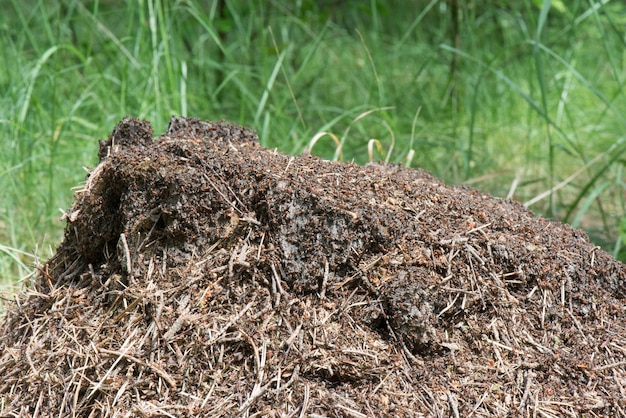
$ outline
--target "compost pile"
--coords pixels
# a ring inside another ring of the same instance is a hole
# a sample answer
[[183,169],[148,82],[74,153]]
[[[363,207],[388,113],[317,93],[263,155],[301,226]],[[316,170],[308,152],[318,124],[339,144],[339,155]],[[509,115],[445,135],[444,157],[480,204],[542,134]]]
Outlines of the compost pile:
[[625,266],[589,242],[584,232],[537,217],[515,202],[494,198],[469,188],[450,187],[424,172],[396,166],[337,164],[308,155],[293,157],[260,147],[253,132],[234,125],[173,117],[166,133],[154,140],[150,123],[126,117],[100,145],[100,163],[90,173],[67,215],[66,237],[54,256],[38,270],[36,281],[17,297],[0,323],[0,416],[174,416],[365,417],[626,416]]

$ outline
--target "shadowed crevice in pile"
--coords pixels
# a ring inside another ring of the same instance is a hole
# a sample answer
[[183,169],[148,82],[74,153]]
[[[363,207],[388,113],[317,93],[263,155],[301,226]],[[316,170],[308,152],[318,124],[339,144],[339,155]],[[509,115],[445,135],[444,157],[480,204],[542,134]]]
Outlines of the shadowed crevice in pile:
[[65,238],[54,257],[43,266],[35,283],[20,296],[0,324],[0,415],[15,415],[176,416],[383,416],[580,416],[625,416],[624,266],[590,243],[585,234],[568,226],[538,218],[515,202],[497,199],[468,188],[448,186],[424,172],[395,166],[336,164],[310,156],[292,157],[259,147],[254,132],[234,125],[173,117],[167,132],[155,140],[149,122],[126,118],[100,146],[100,164],[93,169],[67,215]]

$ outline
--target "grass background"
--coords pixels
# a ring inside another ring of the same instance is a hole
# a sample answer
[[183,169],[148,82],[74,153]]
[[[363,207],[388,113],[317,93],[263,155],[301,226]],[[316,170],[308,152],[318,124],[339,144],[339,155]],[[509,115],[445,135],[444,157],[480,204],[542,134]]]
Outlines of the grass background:
[[309,147],[319,157],[364,163],[374,159],[422,167],[452,184],[463,184],[526,203],[535,213],[583,227],[598,244],[623,260],[622,241],[626,231],[624,208],[624,152],[626,148],[625,52],[626,5],[616,1],[475,1],[465,0],[365,1],[301,0],[297,1],[101,0],[3,0],[0,23],[0,283],[7,287],[31,272],[34,262],[50,257],[63,234],[62,211],[71,205],[73,188],[85,179],[84,167],[93,167],[97,161],[97,139],[105,139],[122,116],[131,115],[152,121],[156,135],[164,130],[172,114],[240,123],[258,130],[262,144],[294,155]]

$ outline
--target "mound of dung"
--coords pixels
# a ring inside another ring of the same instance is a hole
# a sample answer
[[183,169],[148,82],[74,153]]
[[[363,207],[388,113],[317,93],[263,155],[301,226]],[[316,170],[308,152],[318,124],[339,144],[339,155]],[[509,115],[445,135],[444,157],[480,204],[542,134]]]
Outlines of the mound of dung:
[[625,267],[589,242],[583,232],[535,216],[516,203],[494,198],[468,188],[448,187],[426,173],[400,167],[332,163],[310,156],[292,157],[259,147],[254,133],[234,125],[174,117],[166,133],[155,140],[149,123],[125,118],[99,150],[100,164],[91,172],[67,215],[66,237],[54,257],[40,269],[36,282],[12,303],[0,326],[0,416],[268,416],[311,417],[626,416]]

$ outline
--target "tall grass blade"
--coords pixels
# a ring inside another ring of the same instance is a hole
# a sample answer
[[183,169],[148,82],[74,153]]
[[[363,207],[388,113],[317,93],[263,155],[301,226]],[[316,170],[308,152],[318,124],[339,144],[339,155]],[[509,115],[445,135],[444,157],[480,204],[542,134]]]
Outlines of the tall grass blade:
[[572,227],[577,228],[580,226],[583,216],[588,212],[590,208],[593,203],[598,197],[607,187],[611,185],[610,181],[605,181],[596,187],[585,197],[580,206],[580,208],[571,223]]
[[[538,21],[533,50],[533,55],[535,62],[537,77],[539,83],[541,98],[541,103],[543,114],[548,115],[548,109],[547,98],[548,94],[546,86],[544,70],[542,57],[538,46],[541,44],[542,33],[551,7],[551,0],[543,0],[541,9]],[[545,131],[548,142],[548,188],[551,189],[554,184],[554,149],[550,126],[551,122],[549,117],[545,117],[546,127]],[[549,194],[549,217],[553,217],[555,212],[553,194]]]
[[28,113],[35,84],[43,66],[48,60],[51,56],[59,50],[59,46],[52,46],[44,52],[44,53],[37,61],[33,69],[31,70],[27,87],[26,92],[23,98],[23,101],[21,109],[18,115],[17,123],[20,125],[24,124],[24,122]]
[[261,96],[257,110],[254,117],[254,122],[256,126],[259,123],[260,117],[265,110],[266,105],[271,91],[272,91],[275,81],[287,52],[285,49],[278,57],[277,61],[267,82],[264,90]]
[[141,65],[137,59],[133,55],[123,44],[114,33],[110,30],[103,24],[79,1],[75,3],[83,13],[88,16],[91,21],[102,34],[111,41],[128,60],[135,69],[139,69]]
[[537,43],[537,47],[551,56],[564,66],[578,80],[588,89],[610,109],[626,129],[626,117],[613,105],[609,99],[578,71],[565,60],[544,45]]

